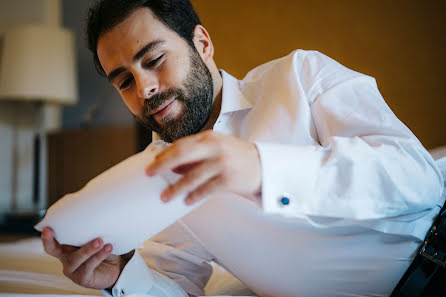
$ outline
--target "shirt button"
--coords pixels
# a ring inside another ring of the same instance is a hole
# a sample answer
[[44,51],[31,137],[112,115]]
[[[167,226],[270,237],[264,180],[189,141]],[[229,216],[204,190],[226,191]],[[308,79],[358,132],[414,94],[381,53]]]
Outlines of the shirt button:
[[286,197],[282,197],[280,201],[282,205],[289,205],[290,201],[290,199]]

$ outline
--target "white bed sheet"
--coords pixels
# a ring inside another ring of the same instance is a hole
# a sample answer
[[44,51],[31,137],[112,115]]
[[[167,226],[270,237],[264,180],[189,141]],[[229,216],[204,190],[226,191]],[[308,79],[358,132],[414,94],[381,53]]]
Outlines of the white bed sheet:
[[[56,259],[46,254],[43,249],[40,238],[32,238],[10,243],[6,243],[0,244],[0,297],[47,297],[68,296],[72,297],[81,296],[104,296],[99,290],[88,289],[77,285],[63,275],[61,263]],[[220,266],[214,264],[214,271],[205,289],[206,296],[249,296],[253,293],[248,289],[237,279]],[[149,295],[139,295],[129,294],[128,297],[147,296]]]

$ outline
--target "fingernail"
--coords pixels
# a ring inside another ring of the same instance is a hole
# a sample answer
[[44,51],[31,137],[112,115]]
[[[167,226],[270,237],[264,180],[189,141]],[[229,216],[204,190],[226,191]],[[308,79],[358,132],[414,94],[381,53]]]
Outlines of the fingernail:
[[110,252],[112,249],[112,245],[111,244],[107,244],[105,247],[105,250],[106,252]]
[[99,240],[100,239],[96,239],[93,243],[93,247],[95,248],[99,248],[100,245]]
[[169,198],[170,194],[169,196],[169,190],[166,190],[161,193],[161,198],[163,201]]

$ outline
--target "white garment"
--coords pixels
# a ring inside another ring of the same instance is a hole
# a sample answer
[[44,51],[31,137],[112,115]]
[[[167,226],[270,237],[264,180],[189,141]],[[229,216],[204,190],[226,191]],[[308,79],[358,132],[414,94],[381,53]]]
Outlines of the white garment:
[[[212,198],[194,211],[147,242],[141,253],[148,265],[173,279],[190,295],[200,295],[212,270],[207,261],[214,260],[231,272],[259,296],[388,296],[406,269],[443,203],[443,177],[429,154],[406,126],[398,120],[384,101],[373,78],[350,70],[318,52],[298,50],[280,59],[272,61],[254,69],[241,82],[222,70],[223,84],[221,111],[213,131],[235,136],[256,143],[260,155],[262,172],[262,197],[243,197],[233,194],[222,194]],[[132,279],[147,274],[144,262],[136,255],[127,265],[133,273],[122,273],[113,290],[116,297],[122,292],[143,292],[147,287],[142,283],[129,285]],[[289,199],[289,205],[282,203],[283,196]]]
[[[145,150],[128,158],[102,173],[90,181],[80,190],[62,197],[47,210],[44,218],[35,226],[36,230],[41,231],[46,227],[50,227],[54,232],[56,240],[62,245],[82,246],[96,238],[101,237],[104,242],[112,244],[114,255],[124,255],[142,245],[144,241],[158,233],[203,203],[202,201],[190,206],[185,205],[183,201],[185,194],[170,203],[163,203],[159,198],[163,190],[170,184],[177,182],[181,176],[172,172],[150,177],[144,174],[146,166],[154,160],[155,156],[167,147],[167,143],[160,141],[154,141]],[[116,220],[116,212],[126,214]]]

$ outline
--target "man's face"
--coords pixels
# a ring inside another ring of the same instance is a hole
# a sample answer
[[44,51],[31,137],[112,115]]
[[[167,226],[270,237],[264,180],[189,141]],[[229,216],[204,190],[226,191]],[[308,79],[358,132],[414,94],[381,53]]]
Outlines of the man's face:
[[211,74],[196,49],[191,47],[175,32],[171,30],[155,17],[151,10],[143,8],[136,11],[123,21],[102,35],[98,42],[97,51],[100,62],[112,85],[117,89],[127,106],[139,121],[148,128],[158,133],[163,140],[171,142],[177,139],[200,131],[207,121],[212,106],[213,94],[213,86]]

